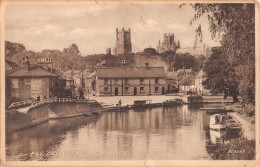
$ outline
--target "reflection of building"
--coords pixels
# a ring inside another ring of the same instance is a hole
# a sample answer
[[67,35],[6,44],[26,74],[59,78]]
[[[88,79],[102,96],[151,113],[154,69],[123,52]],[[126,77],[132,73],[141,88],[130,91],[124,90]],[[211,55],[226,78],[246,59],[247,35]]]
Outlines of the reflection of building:
[[165,51],[174,51],[174,53],[177,49],[178,48],[180,47],[180,43],[179,40],[176,44],[174,37],[174,36],[173,32],[172,34],[168,33],[170,34],[165,33],[164,35],[164,39],[161,44],[160,39],[157,47],[157,51],[160,53],[164,52]]
[[115,47],[113,51],[115,55],[123,54],[127,54],[132,52],[131,37],[130,29],[128,30],[124,30],[124,28],[122,28],[122,31],[118,31],[118,29],[116,29],[116,42]]
[[126,67],[123,60],[123,67],[112,67],[96,68],[96,90],[97,95],[116,95],[114,96],[121,95],[157,95],[166,93],[166,89],[165,72],[163,67],[149,67],[147,61],[145,67]]

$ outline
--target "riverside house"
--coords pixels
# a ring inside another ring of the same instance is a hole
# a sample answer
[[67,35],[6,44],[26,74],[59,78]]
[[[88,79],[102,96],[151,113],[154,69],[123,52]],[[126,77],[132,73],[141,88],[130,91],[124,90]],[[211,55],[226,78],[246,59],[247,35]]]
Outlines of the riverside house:
[[120,96],[139,95],[164,95],[166,92],[166,76],[165,71],[163,67],[149,67],[147,61],[144,67],[128,67],[124,64],[120,67],[104,67],[96,69],[96,96],[115,96],[122,95]]
[[41,99],[45,96],[48,98],[57,97],[61,97],[64,91],[63,89],[65,86],[65,80],[63,79],[58,75],[38,65],[33,64],[29,64],[27,61],[26,65],[9,73],[6,73],[6,98],[10,99],[11,98],[15,98],[21,100],[29,99],[30,98],[34,98],[36,99],[38,95],[42,98]]
[[207,78],[207,76],[203,70],[202,68],[196,76],[195,79],[195,87],[198,93],[203,95],[204,94],[208,94],[211,92],[207,89],[205,89],[205,88],[202,84],[202,82],[206,80]]

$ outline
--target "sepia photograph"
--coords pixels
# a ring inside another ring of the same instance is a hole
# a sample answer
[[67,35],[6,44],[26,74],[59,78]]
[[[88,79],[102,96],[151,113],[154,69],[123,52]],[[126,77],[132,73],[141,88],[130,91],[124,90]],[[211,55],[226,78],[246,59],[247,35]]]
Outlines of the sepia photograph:
[[76,163],[80,166],[108,166],[112,165],[145,166],[173,166],[177,165],[192,166],[199,162],[203,166],[220,165],[255,166],[259,165],[259,96],[259,66],[259,32],[259,3],[254,1],[209,2],[161,1],[39,1],[14,1],[3,0],[1,6],[1,165],[10,166],[45,165],[69,165]]

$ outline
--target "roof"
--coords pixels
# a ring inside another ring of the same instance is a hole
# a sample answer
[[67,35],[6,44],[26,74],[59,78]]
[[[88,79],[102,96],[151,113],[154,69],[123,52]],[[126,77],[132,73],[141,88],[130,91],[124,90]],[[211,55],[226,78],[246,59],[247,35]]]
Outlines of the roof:
[[42,76],[53,77],[57,77],[59,76],[39,66],[32,64],[29,65],[29,69],[28,71],[27,66],[22,67],[11,72],[5,75],[8,77],[28,77],[39,76],[44,77]]
[[[75,74],[79,74],[80,72],[80,70],[73,70],[74,75]],[[64,74],[72,74],[72,70],[67,70],[69,71],[64,72]]]
[[196,76],[196,78],[203,78],[208,76],[206,74],[203,70],[202,68]]
[[87,78],[91,78],[96,75],[96,71],[92,72],[88,77],[87,75]]
[[141,67],[134,67],[136,68],[130,67],[111,67],[109,68],[97,68],[96,70],[98,79],[99,78],[143,78],[160,77],[164,77],[166,76],[165,71],[163,67],[147,67],[149,68]]
[[6,63],[14,69],[16,69],[20,67],[19,65],[14,62],[7,60],[5,60],[5,64]]
[[180,85],[185,85],[183,86],[191,85],[195,85],[195,77],[192,75],[186,75],[186,76],[182,78],[182,80],[177,84]]

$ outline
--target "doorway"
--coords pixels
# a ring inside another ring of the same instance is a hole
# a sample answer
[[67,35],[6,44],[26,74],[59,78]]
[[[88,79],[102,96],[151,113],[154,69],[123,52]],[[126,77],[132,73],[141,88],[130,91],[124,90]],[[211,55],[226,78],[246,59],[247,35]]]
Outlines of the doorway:
[[134,95],[137,95],[137,88],[135,86],[134,91]]
[[115,96],[118,96],[118,88],[116,86],[115,91]]
[[162,87],[162,95],[165,95],[165,87]]

